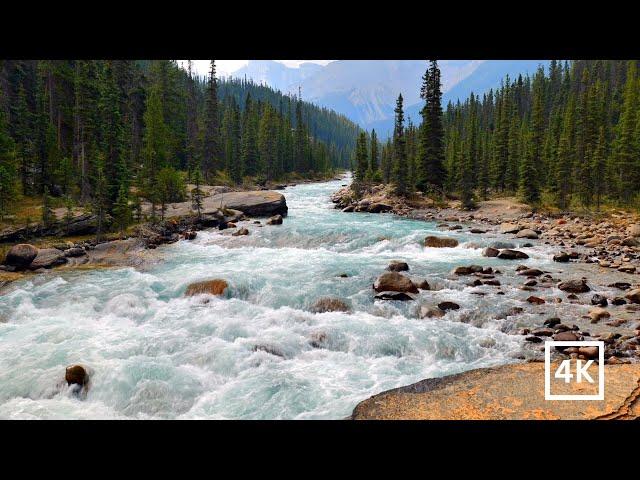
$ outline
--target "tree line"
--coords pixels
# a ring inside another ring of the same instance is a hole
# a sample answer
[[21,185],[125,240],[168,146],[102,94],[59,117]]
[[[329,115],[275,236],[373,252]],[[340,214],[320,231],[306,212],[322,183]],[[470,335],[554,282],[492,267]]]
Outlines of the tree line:
[[43,223],[52,220],[50,208],[54,196],[62,198],[67,205],[84,205],[97,213],[101,222],[112,219],[119,225],[130,223],[131,216],[140,211],[140,202],[147,200],[163,214],[165,203],[186,199],[186,184],[191,182],[264,184],[268,181],[288,178],[293,174],[304,176],[329,173],[335,168],[348,167],[359,129],[345,117],[246,79],[217,79],[214,60],[208,75],[200,77],[194,74],[190,60],[184,68],[173,60],[1,60],[0,65],[0,216],[10,211],[26,196],[42,198]]
[[516,79],[505,78],[499,88],[479,96],[472,94],[463,102],[450,103],[442,110],[440,74],[436,61],[431,61],[423,79],[421,97],[425,102],[420,126],[404,125],[402,97],[398,97],[394,135],[384,145],[380,145],[373,132],[369,135],[361,134],[356,145],[354,172],[357,180],[393,183],[400,194],[415,192],[447,194],[459,197],[465,207],[473,207],[476,200],[496,195],[517,195],[528,204],[554,206],[562,210],[578,207],[599,209],[603,203],[626,206],[638,206],[640,189],[640,81],[638,60],[579,60],[568,62],[552,60],[546,73],[542,65],[533,76],[520,76]]

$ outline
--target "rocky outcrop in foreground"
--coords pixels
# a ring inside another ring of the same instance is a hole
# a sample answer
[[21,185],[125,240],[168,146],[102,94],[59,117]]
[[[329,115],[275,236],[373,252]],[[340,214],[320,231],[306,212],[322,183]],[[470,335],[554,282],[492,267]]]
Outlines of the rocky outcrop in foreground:
[[[358,404],[353,411],[352,419],[363,420],[509,420],[532,419],[536,420],[551,419],[577,420],[606,419],[636,419],[640,417],[640,365],[605,365],[605,401],[546,401],[544,393],[544,363],[534,362],[473,370],[455,375],[424,380],[414,384],[380,393]],[[573,394],[577,394],[581,384],[574,383]],[[555,371],[557,364],[552,364],[551,371]]]

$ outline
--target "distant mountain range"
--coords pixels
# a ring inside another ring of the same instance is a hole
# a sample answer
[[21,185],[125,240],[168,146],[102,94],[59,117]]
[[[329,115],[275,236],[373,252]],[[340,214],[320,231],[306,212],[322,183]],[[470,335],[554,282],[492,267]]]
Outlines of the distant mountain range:
[[[300,88],[303,99],[334,110],[347,116],[367,130],[375,128],[381,138],[385,138],[392,133],[395,102],[399,93],[403,93],[405,108],[405,118],[411,118],[415,124],[420,122],[419,112],[422,107],[422,102],[419,96],[421,78],[427,67],[426,60],[341,60],[332,62],[324,66],[312,63],[302,63],[299,68],[291,68],[274,60],[251,61],[231,75],[240,78],[245,76],[259,83],[265,83],[285,93],[297,94]],[[490,89],[499,87],[501,81],[507,74],[514,79],[519,74],[533,74],[540,64],[547,66],[547,60],[443,60],[438,63],[441,70],[443,90],[443,109],[449,101],[465,100],[471,92],[481,95]]]

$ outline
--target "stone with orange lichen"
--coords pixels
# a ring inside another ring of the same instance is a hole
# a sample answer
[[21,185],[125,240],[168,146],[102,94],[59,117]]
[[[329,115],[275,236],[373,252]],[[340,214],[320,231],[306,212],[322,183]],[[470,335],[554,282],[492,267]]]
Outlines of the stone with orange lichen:
[[225,295],[228,288],[228,284],[225,280],[217,279],[202,281],[193,283],[188,286],[185,295],[190,296],[201,294],[208,294],[220,296]]
[[[622,365],[605,365],[605,401],[546,401],[544,393],[544,362],[531,362],[469,371],[464,373],[445,377],[424,380],[415,384],[381,393],[358,404],[352,414],[352,419],[423,419],[427,420],[444,419],[460,420],[563,419],[634,418],[640,416],[640,364]],[[573,383],[565,388],[572,393],[584,392],[584,386]],[[557,363],[551,366],[552,373],[559,367]]]

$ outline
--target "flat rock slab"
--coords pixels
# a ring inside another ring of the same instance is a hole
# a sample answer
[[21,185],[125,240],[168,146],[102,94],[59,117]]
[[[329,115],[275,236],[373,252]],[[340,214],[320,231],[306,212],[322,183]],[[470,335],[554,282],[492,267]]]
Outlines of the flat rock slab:
[[[470,420],[562,419],[566,420],[611,419],[631,419],[640,417],[640,364],[618,365],[605,365],[605,401],[546,401],[544,394],[544,362],[527,363],[473,370],[455,375],[424,380],[414,384],[378,394],[358,404],[352,414],[352,419]],[[558,363],[551,365],[551,373],[557,369]],[[573,390],[578,394],[579,385],[574,383]]]
[[205,199],[205,208],[225,206],[230,209],[241,210],[246,216],[269,216],[278,214],[286,216],[288,209],[285,198],[281,193],[270,191],[248,191],[246,192],[230,192],[213,196]]

